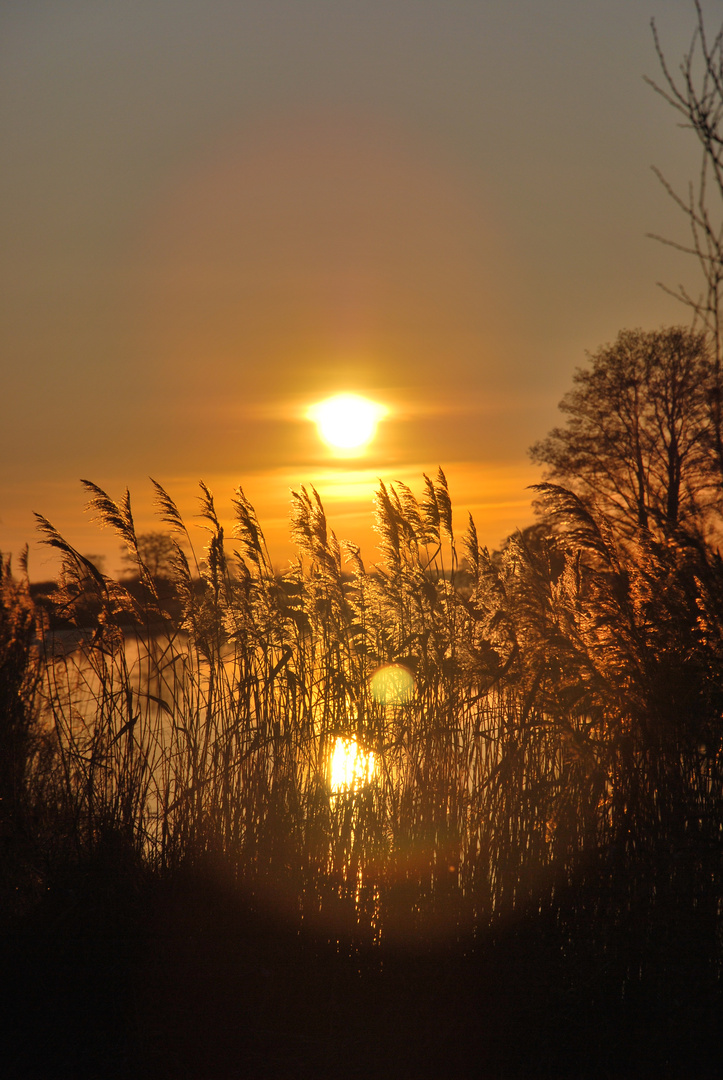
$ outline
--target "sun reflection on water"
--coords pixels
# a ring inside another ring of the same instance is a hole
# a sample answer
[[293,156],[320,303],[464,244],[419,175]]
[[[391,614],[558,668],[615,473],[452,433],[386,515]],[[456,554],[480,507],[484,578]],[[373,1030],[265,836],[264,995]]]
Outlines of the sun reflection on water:
[[338,737],[335,742],[331,763],[330,785],[332,794],[338,794],[360,790],[364,786],[371,782],[375,774],[376,764],[375,754],[371,751],[366,751],[359,746],[355,738],[346,738]]

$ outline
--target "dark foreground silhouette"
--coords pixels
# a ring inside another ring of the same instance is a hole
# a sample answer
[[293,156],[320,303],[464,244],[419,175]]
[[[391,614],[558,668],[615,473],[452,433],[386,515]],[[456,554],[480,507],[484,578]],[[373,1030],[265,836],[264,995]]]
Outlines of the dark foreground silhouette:
[[11,1080],[60,1077],[213,1078],[434,1077],[524,1078],[718,1077],[723,1056],[723,1015],[720,983],[709,957],[696,953],[695,919],[684,915],[685,897],[672,923],[650,926],[643,897],[622,925],[595,926],[585,915],[585,889],[593,889],[592,879],[571,885],[568,923],[563,902],[552,916],[542,912],[519,914],[472,940],[402,940],[389,947],[358,946],[350,935],[305,932],[279,912],[253,910],[242,890],[224,879],[218,868],[154,879],[124,875],[100,860],[60,879],[3,939],[3,1076]]

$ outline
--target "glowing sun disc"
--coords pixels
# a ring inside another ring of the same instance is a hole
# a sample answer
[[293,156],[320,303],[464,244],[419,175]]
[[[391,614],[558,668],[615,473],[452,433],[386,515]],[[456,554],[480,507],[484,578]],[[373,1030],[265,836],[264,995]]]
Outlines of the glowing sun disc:
[[385,407],[356,394],[342,393],[329,398],[311,407],[308,414],[309,418],[316,422],[319,434],[323,441],[332,448],[343,451],[352,451],[360,449],[367,445],[375,435],[378,422],[387,412]]

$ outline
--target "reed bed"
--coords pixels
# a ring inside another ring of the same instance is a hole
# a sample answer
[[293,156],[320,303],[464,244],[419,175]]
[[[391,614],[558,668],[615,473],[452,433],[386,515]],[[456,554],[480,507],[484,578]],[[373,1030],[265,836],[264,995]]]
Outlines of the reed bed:
[[[127,493],[118,503],[90,482],[85,484],[100,524],[115,528],[136,561],[137,588],[104,576],[44,519],[38,520],[45,541],[60,552],[63,568],[53,600],[54,616],[87,628],[65,652],[19,585],[4,570],[4,657],[26,623],[25,654],[14,665],[24,675],[8,692],[26,707],[26,728],[35,738],[12,753],[24,766],[12,779],[47,849],[81,859],[110,844],[119,861],[161,874],[219,864],[250,902],[352,948],[420,941],[465,941],[495,933],[517,915],[533,912],[553,928],[561,948],[607,949],[624,935],[631,972],[652,937],[686,926],[680,950],[698,949],[720,973],[723,659],[723,569],[719,555],[689,537],[620,539],[605,518],[591,514],[565,489],[540,485],[545,523],[514,536],[495,555],[480,547],[472,519],[463,535],[454,534],[447,481],[441,469],[418,498],[402,484],[380,485],[375,501],[380,562],[368,569],[354,544],[337,541],[314,489],[293,493],[291,528],[298,555],[283,576],[272,565],[256,514],[240,488],[234,495],[235,528],[226,538],[210,491],[201,484],[201,513],[208,541],[199,554],[170,494],[155,484],[160,519],[174,538],[174,556],[163,584],[144,564]],[[339,738],[375,755],[373,775],[352,788],[332,790],[331,759]],[[161,584],[173,591],[174,612],[162,597]],[[381,694],[375,675],[392,672]]]

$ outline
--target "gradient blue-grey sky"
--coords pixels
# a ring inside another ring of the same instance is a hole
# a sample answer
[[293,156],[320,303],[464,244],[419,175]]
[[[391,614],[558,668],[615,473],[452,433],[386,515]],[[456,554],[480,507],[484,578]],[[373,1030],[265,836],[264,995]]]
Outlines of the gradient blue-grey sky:
[[[151,528],[149,473],[165,484],[189,516],[195,512],[193,484],[204,476],[225,510],[235,485],[243,484],[282,559],[290,486],[317,483],[338,534],[369,545],[370,496],[376,477],[419,485],[422,471],[445,467],[461,527],[468,507],[490,546],[531,520],[527,485],[540,475],[527,461],[527,448],[556,422],[556,406],[583,356],[628,327],[687,321],[687,315],[655,282],[696,284],[696,266],[645,237],[650,231],[685,240],[685,224],[650,171],[654,163],[681,189],[698,170],[696,145],[642,78],[658,74],[649,20],[654,19],[673,65],[688,47],[695,26],[694,4],[675,0],[280,0],[10,3],[0,8],[0,220],[1,332],[0,551],[16,551],[34,535],[33,509],[44,513],[84,552],[105,552],[114,568],[119,544],[87,521],[78,477],[89,477],[117,496],[129,485],[141,528]],[[358,390],[392,409],[364,459],[337,462],[321,444],[303,412],[310,403],[339,390]],[[45,576],[49,555],[34,551],[33,577]],[[720,5],[706,3],[709,27],[718,28]]]

